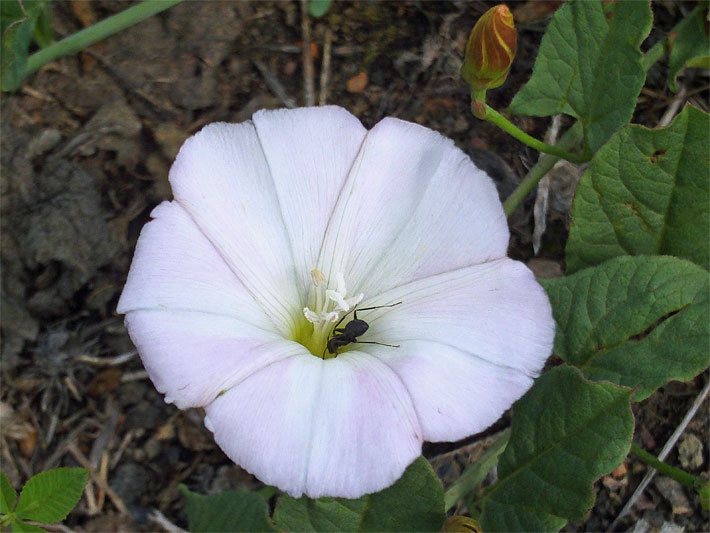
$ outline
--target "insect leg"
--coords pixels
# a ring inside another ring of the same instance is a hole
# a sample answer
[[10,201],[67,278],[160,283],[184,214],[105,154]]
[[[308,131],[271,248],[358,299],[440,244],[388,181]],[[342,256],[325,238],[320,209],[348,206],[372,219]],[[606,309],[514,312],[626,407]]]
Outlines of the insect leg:
[[333,332],[340,325],[350,312],[349,310],[345,315],[343,315],[340,319],[335,325],[333,329]]

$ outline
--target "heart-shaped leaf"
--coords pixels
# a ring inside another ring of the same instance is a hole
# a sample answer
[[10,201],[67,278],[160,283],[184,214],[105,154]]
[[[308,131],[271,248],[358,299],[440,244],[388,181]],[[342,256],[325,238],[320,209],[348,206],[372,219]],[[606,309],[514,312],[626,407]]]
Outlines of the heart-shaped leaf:
[[710,34],[707,28],[706,22],[708,14],[708,3],[699,3],[688,16],[683,19],[671,32],[669,36],[669,42],[670,46],[668,84],[673,91],[678,91],[676,79],[679,73],[686,67],[693,67],[710,68]]
[[630,390],[608,383],[595,383],[586,380],[577,369],[564,364],[543,374],[528,393],[514,405],[510,441],[498,462],[498,481],[478,500],[474,509],[480,512],[480,522],[484,531],[555,531],[563,527],[567,520],[582,518],[594,503],[593,482],[617,466],[629,452],[634,424],[630,406]]
[[295,499],[285,495],[279,498],[274,514],[274,520],[278,526],[290,531],[342,531],[346,532],[365,531],[439,531],[445,519],[443,490],[440,482],[427,461],[423,458],[418,458],[406,471],[400,480],[388,489],[354,500],[338,498],[322,498],[315,500],[305,498]]
[[210,495],[203,495],[189,491],[186,487],[181,485],[180,489],[185,499],[185,512],[188,518],[189,530],[193,532],[267,531],[275,531],[268,515],[268,507],[266,501],[256,493],[245,490],[233,491],[226,491]]
[[611,5],[605,10],[599,1],[577,0],[566,3],[555,14],[542,40],[531,79],[515,97],[509,109],[514,113],[538,116],[546,116],[564,113],[579,119],[583,126],[588,149],[594,154],[613,133],[630,120],[646,76],[641,62],[642,56],[639,46],[651,29],[652,17],[649,2],[640,0],[622,0]]
[[635,389],[635,399],[641,400],[672,379],[687,380],[701,372],[709,363],[707,348],[710,343],[710,272],[688,261],[672,257],[622,256],[564,278],[542,281],[551,301],[557,326],[555,353],[569,363],[578,367],[591,379],[612,381]]
[[566,248],[567,269],[570,273],[620,255],[673,255],[689,259],[706,268],[710,267],[710,174],[710,114],[688,105],[667,128],[650,129],[634,125],[626,125],[596,155],[578,185],[572,210],[572,224]]

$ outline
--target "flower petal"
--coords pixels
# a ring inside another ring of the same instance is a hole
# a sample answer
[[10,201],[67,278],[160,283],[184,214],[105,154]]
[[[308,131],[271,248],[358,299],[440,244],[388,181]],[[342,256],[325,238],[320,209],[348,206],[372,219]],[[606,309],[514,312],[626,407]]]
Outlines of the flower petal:
[[276,324],[287,324],[282,333],[291,332],[300,318],[301,297],[298,292],[292,254],[274,185],[255,129],[251,121],[240,124],[215,123],[207,126],[184,143],[170,171],[170,181],[176,201],[187,211],[235,274]]
[[206,422],[220,447],[236,462],[268,484],[272,484],[296,497],[305,494],[313,499],[324,495],[354,498],[382,489],[394,483],[421,451],[421,435],[410,400],[399,379],[386,365],[363,353],[351,352],[325,361],[306,354],[276,363],[252,375],[208,406]]
[[267,330],[277,328],[229,268],[224,260],[183,208],[175,202],[163,202],[151,212],[153,220],[144,226],[138,242],[127,281],[118,304],[118,312],[123,314],[140,309],[177,310],[198,311],[229,316]]
[[128,331],[141,356],[142,361],[157,390],[166,394],[166,401],[173,402],[180,408],[204,406],[251,374],[275,362],[303,352],[303,346],[285,341],[277,335],[254,327],[231,317],[198,312],[180,311],[138,310],[128,312],[125,319]]
[[[358,317],[369,322],[370,328],[360,340],[399,344],[399,349],[365,344],[361,349],[385,361],[402,379],[413,399],[426,440],[455,440],[483,429],[498,418],[527,388],[543,366],[552,349],[555,327],[548,298],[529,270],[521,263],[506,258],[417,281],[394,289],[363,303],[363,307],[402,301],[400,305],[392,308],[363,312]],[[466,363],[464,356],[473,360]]]
[[431,442],[444,441],[456,441],[484,430],[499,419],[502,414],[529,389],[533,381],[529,375],[512,368],[500,366],[442,343],[426,341],[402,341],[398,349],[374,346],[368,350],[389,365],[407,387],[418,416],[424,439]]
[[295,265],[298,271],[304,295],[312,284],[310,272],[316,265],[326,227],[331,216],[340,192],[367,132],[358,119],[341,107],[327,106],[284,110],[269,110],[257,112],[252,118],[271,172],[288,234],[294,251]]
[[368,298],[401,284],[505,256],[509,237],[506,221],[496,190],[490,178],[472,164],[469,158],[448,139],[433,131],[415,124],[395,119],[384,119],[369,132],[341,195],[327,233],[319,267],[330,278],[336,272],[343,272],[352,292],[363,292]]

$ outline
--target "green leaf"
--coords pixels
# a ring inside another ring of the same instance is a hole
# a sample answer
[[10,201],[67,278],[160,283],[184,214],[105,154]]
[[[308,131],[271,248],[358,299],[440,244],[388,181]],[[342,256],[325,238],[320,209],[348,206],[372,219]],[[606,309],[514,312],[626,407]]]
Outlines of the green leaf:
[[274,520],[279,527],[293,531],[439,531],[445,519],[443,490],[440,482],[427,461],[421,457],[408,467],[401,479],[392,486],[382,491],[354,500],[338,498],[322,498],[315,500],[305,498],[295,499],[286,495],[279,498],[274,514]]
[[505,448],[508,442],[510,432],[507,430],[499,435],[497,439],[481,456],[478,460],[468,466],[454,484],[453,483],[445,493],[445,508],[448,512],[458,501],[471,492],[482,482],[493,467],[497,465],[498,458]]
[[541,376],[530,391],[514,406],[510,442],[499,459],[498,470],[499,479],[477,502],[481,511],[480,522],[484,531],[551,531],[560,529],[568,520],[581,519],[594,503],[593,481],[619,465],[629,451],[634,423],[630,407],[630,390],[608,383],[587,382],[576,368],[564,365],[552,369]]
[[333,0],[309,0],[308,5],[309,14],[314,17],[319,18],[323,16],[327,13],[331,6]]
[[89,473],[83,468],[57,468],[37,474],[28,480],[22,489],[15,513],[20,518],[49,524],[63,520],[78,502],[82,495]]
[[708,13],[707,3],[700,3],[695,9],[674,28],[669,35],[670,46],[669,63],[669,74],[668,85],[674,92],[678,91],[676,80],[679,73],[686,67],[710,68],[710,37],[706,25],[706,17]]
[[710,152],[710,115],[692,106],[687,106],[668,127],[653,129],[632,125],[625,126],[596,155],[578,185],[572,210],[572,223],[566,248],[567,272],[573,272],[620,255],[673,255],[689,259],[706,268],[710,267],[710,179]]
[[14,510],[17,499],[17,494],[12,485],[8,477],[2,472],[0,472],[0,513],[7,514]]
[[47,2],[44,2],[44,7],[40,12],[38,16],[33,36],[34,40],[41,48],[45,48],[54,42],[54,34],[52,26],[52,22],[51,11]]
[[12,533],[45,533],[44,529],[40,527],[20,521],[12,522]]
[[557,328],[554,351],[559,357],[581,369],[589,379],[609,381],[634,388],[636,401],[645,399],[657,388],[672,380],[689,380],[703,370],[709,363],[707,348],[710,342],[710,272],[688,261],[672,257],[622,256],[564,278],[542,281],[551,301]]
[[10,91],[18,89],[25,75],[25,66],[29,52],[30,45],[37,26],[37,21],[44,11],[48,9],[47,3],[43,0],[2,0],[0,4],[0,32],[2,36],[2,58],[0,62],[0,68],[1,86],[3,91]]
[[569,1],[556,12],[542,40],[531,78],[513,100],[509,110],[517,114],[544,116],[564,113],[579,119],[583,126],[588,149],[594,154],[613,133],[630,120],[646,75],[641,62],[642,56],[639,46],[651,29],[652,16],[648,1],[622,0],[609,7],[605,14],[600,1]]
[[266,531],[275,531],[268,516],[268,507],[266,501],[259,495],[248,490],[228,491],[205,496],[190,491],[182,485],[180,489],[185,499],[185,511],[188,518],[189,530],[193,532]]

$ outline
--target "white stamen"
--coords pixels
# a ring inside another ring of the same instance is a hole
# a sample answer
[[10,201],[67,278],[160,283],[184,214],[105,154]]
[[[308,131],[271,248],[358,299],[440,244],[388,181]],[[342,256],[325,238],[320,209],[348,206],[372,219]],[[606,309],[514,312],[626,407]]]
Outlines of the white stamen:
[[313,283],[315,287],[318,287],[322,285],[326,282],[326,279],[324,275],[319,269],[315,268],[313,268],[310,272]]
[[340,317],[340,313],[336,311],[331,311],[333,312],[326,313],[322,313],[321,315],[323,319],[324,322],[336,322]]
[[364,298],[364,294],[360,293],[359,295],[345,299],[348,309],[349,310],[351,309],[361,302]]
[[315,291],[311,296],[311,303],[315,304],[314,308],[304,307],[303,311],[304,315],[308,321],[315,325],[327,323],[336,322],[363,300],[364,294],[361,293],[356,296],[346,298],[347,292],[344,276],[341,272],[337,273],[335,279],[337,289],[327,289],[323,292],[323,288],[327,280],[320,270],[315,268],[310,271]]
[[338,291],[330,290],[326,290],[326,297],[335,302],[337,306],[341,311],[346,312],[350,309],[349,308],[342,294]]
[[344,298],[347,294],[347,290],[346,289],[344,276],[342,272],[338,272],[336,275],[337,288],[337,292]]
[[306,319],[310,322],[314,324],[320,322],[320,316],[316,313],[311,310],[307,307],[304,307],[303,312]]

